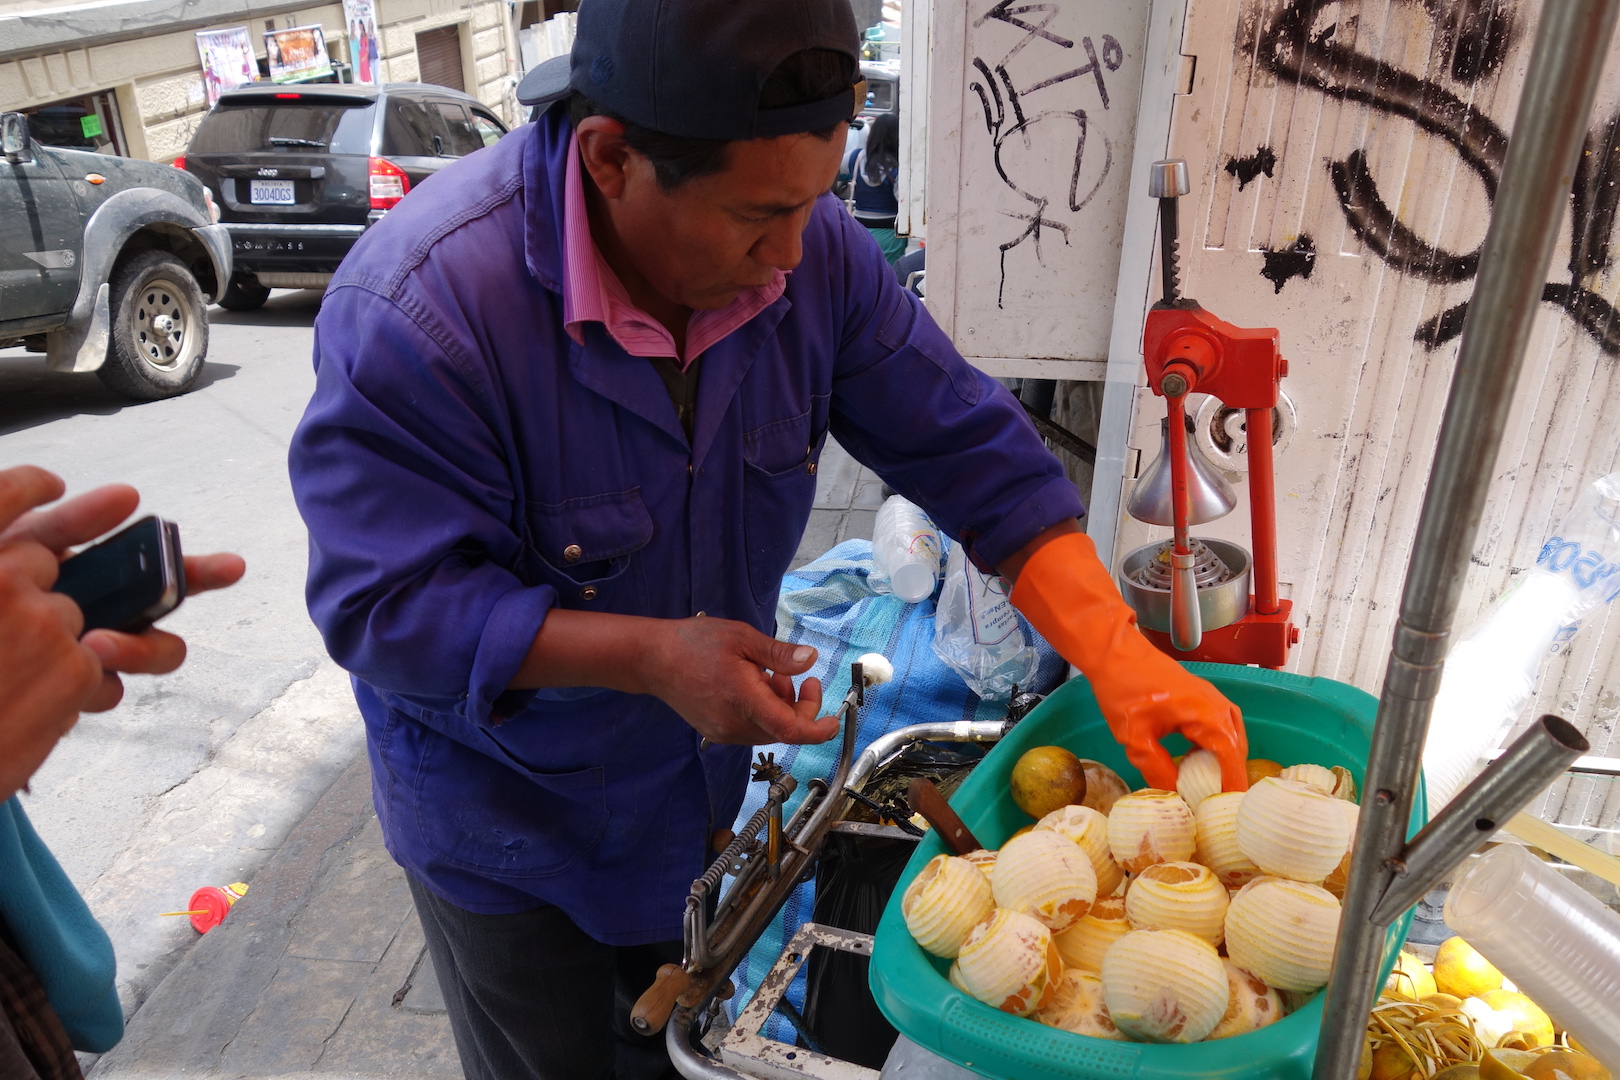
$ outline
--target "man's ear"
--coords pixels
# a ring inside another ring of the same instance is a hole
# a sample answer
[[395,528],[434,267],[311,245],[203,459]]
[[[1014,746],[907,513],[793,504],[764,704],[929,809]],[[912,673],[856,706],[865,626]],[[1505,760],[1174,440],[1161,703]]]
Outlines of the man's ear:
[[624,192],[630,149],[624,138],[624,124],[604,116],[591,116],[579,121],[576,131],[583,164],[599,191],[609,199],[618,199]]

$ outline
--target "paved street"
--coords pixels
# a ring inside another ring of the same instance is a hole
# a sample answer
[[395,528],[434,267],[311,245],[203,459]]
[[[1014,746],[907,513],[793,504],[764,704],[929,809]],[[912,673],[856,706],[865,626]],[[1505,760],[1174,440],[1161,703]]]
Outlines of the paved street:
[[363,736],[344,677],[328,660],[303,608],[305,541],[284,470],[287,444],[313,383],[310,355],[318,292],[280,292],[261,311],[239,315],[213,308],[209,360],[200,389],[178,399],[131,406],[110,394],[95,377],[47,372],[42,357],[15,349],[0,351],[0,463],[35,463],[60,473],[73,493],[113,480],[134,483],[143,493],[142,509],[177,521],[188,551],[234,550],[246,557],[249,574],[236,589],[193,598],[165,623],[191,643],[188,664],[173,677],[130,680],[124,704],[110,713],[85,717],[36,777],[25,808],[114,939],[126,1012],[138,1006],[197,937],[185,918],[159,918],[159,912],[183,909],[195,887],[251,878],[354,756]]

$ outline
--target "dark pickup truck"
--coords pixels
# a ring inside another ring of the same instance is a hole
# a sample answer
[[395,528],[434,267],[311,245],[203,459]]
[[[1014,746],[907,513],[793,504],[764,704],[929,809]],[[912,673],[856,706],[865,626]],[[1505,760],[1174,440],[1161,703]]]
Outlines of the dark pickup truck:
[[201,373],[208,346],[207,306],[231,281],[231,240],[205,187],[192,176],[166,165],[41,145],[30,137],[25,115],[5,112],[0,122],[0,348],[20,345],[45,354],[48,367],[63,372],[96,372],[113,391],[137,401],[168,397],[189,390]]

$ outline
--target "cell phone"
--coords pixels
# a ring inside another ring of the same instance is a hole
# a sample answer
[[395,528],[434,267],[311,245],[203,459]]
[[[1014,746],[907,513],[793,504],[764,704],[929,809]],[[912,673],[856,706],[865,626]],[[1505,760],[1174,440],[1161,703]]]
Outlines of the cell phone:
[[137,634],[177,608],[185,597],[186,587],[178,527],[153,515],[138,521],[109,538],[61,562],[53,591],[65,594],[77,603],[84,615],[84,630],[105,629]]

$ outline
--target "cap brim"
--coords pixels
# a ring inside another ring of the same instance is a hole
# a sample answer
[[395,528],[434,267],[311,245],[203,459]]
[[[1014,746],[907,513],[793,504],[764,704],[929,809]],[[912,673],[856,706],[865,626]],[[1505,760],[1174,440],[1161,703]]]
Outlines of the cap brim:
[[547,105],[569,95],[570,89],[571,55],[565,54],[547,60],[533,68],[525,74],[518,87],[517,96],[520,103],[526,106]]

